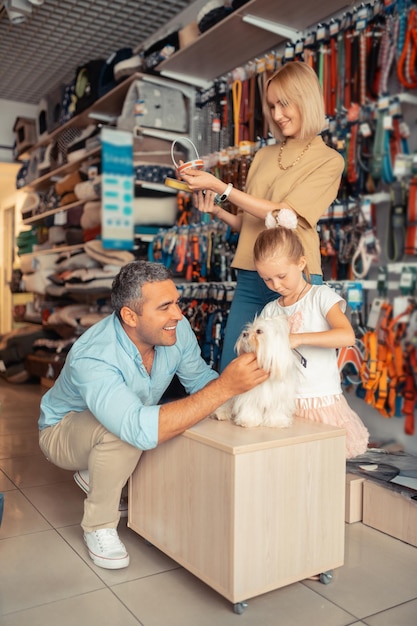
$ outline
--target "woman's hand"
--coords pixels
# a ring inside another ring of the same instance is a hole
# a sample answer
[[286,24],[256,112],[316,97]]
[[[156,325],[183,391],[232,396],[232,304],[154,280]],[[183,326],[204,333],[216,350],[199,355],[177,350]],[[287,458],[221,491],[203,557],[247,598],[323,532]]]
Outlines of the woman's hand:
[[192,191],[208,190],[217,193],[222,193],[226,185],[220,180],[210,173],[193,168],[189,168],[179,174],[177,171],[177,175],[184,180]]
[[[207,213],[211,214],[222,221],[229,226],[236,232],[240,232],[242,221],[242,213],[233,213],[223,208],[214,202],[215,196],[224,194],[228,185],[213,175],[207,172],[193,168],[189,168],[179,174],[177,171],[178,177],[184,180],[193,192],[193,200],[196,207],[203,213]],[[238,192],[244,195],[242,192]]]
[[212,191],[208,190],[204,192],[203,191],[193,192],[193,198],[194,204],[200,212],[205,213],[211,214],[215,217],[219,211],[219,207],[215,204],[215,200],[216,194]]

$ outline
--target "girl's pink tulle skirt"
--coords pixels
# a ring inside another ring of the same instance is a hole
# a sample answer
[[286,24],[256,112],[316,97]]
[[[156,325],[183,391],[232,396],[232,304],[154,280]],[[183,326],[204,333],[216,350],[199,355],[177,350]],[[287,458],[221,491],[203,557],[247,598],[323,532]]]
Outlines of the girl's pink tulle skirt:
[[343,394],[338,395],[311,398],[301,398],[297,399],[296,416],[305,419],[326,424],[340,427],[346,429],[346,458],[351,458],[363,454],[367,449],[369,438],[369,433],[359,416],[350,407]]

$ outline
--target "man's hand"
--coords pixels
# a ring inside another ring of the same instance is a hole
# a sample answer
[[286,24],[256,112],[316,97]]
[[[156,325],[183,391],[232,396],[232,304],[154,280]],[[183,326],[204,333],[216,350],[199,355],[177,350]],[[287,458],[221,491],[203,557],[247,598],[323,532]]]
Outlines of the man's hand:
[[226,389],[233,395],[237,395],[243,393],[264,382],[268,379],[269,373],[259,367],[254,353],[246,353],[239,356],[229,363],[220,376],[218,382],[224,384]]
[[171,439],[185,430],[208,416],[231,397],[245,392],[268,379],[269,373],[258,367],[255,353],[245,353],[231,361],[219,377],[209,383],[201,390],[184,398],[161,405],[159,416],[159,432],[158,443]]

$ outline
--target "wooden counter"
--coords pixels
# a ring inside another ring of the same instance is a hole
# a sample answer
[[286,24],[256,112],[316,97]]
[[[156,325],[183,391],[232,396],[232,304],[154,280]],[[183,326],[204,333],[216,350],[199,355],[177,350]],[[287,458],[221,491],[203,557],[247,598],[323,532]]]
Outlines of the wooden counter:
[[236,603],[305,578],[344,565],[345,433],[343,429],[297,419],[292,427],[285,429],[262,428],[245,429],[228,422],[206,419],[174,439],[144,453],[129,483],[129,527],[135,531],[232,602]]

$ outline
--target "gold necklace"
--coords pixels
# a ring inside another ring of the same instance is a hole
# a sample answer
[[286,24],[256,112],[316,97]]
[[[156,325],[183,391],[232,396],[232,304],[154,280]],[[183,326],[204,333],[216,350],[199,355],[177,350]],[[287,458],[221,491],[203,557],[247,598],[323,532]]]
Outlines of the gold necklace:
[[285,167],[282,163],[282,156],[283,150],[287,142],[287,140],[285,140],[281,142],[278,158],[278,164],[280,169],[283,170],[287,170],[293,167],[302,158],[307,151],[311,145],[311,141],[307,144],[303,150],[299,155],[290,165],[286,166]]

